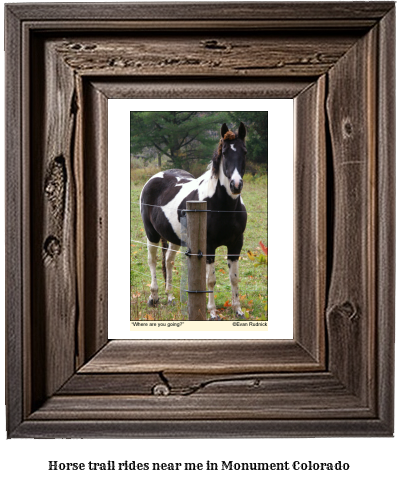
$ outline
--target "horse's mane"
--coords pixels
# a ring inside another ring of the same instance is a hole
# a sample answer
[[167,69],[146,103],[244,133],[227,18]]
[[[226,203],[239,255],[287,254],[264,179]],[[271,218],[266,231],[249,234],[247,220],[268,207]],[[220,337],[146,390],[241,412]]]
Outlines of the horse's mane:
[[214,177],[218,177],[220,164],[222,153],[223,144],[224,140],[234,140],[239,137],[238,136],[237,134],[230,130],[229,130],[225,133],[223,138],[220,138],[218,147],[214,153],[212,160],[212,173]]

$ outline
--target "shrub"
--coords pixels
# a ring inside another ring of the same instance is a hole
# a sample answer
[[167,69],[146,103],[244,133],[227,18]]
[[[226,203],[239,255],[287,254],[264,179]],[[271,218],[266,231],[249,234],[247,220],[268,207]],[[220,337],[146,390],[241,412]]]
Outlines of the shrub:
[[258,175],[258,176],[262,176],[267,174],[267,165],[265,164],[258,164],[247,160],[246,163],[246,174],[253,176]]
[[150,167],[136,168],[132,168],[131,171],[131,179],[134,184],[143,185],[154,175],[161,170],[158,166],[148,166]]
[[190,165],[189,172],[196,178],[200,177],[206,170],[207,169],[207,165],[199,162],[197,162]]

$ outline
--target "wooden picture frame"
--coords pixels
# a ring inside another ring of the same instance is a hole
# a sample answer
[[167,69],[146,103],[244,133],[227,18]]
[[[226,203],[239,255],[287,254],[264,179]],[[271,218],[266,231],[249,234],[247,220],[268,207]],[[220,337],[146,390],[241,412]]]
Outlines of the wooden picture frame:
[[[393,429],[395,129],[394,124],[394,61],[395,13],[394,2],[280,3],[243,3],[231,7],[230,3],[148,4],[10,4],[6,6],[6,226],[7,419],[9,437],[99,437],[392,436]],[[107,340],[107,98],[218,97],[295,98],[295,149],[294,340],[184,340]]]

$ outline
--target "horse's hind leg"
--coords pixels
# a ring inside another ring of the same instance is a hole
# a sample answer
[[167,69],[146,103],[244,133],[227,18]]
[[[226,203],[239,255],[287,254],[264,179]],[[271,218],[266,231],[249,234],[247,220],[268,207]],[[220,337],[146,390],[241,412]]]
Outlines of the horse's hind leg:
[[231,284],[232,294],[232,308],[234,309],[236,316],[240,318],[244,317],[244,314],[241,309],[239,297],[239,291],[238,284],[239,280],[238,273],[238,257],[233,257],[234,261],[229,257],[227,261],[229,269],[229,275]]
[[175,261],[176,257],[176,251],[181,247],[177,245],[169,242],[169,247],[167,251],[165,260],[166,268],[166,292],[168,296],[168,304],[172,303],[174,299],[172,287],[172,283],[173,265]]
[[215,286],[216,280],[215,269],[215,265],[214,261],[206,264],[206,276],[208,291],[212,291],[209,294],[207,308],[210,314],[210,320],[218,320],[220,319],[216,313],[216,307],[213,290]]
[[150,268],[151,276],[151,284],[150,288],[151,294],[148,303],[149,306],[153,306],[158,303],[159,299],[158,294],[158,287],[156,275],[156,265],[157,257],[158,243],[152,243],[147,237],[148,251],[148,263]]

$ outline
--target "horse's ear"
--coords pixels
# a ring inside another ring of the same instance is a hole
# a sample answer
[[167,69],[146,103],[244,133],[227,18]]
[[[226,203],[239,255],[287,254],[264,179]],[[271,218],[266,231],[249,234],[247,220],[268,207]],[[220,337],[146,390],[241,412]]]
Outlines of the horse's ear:
[[223,140],[224,136],[228,131],[229,130],[226,123],[223,123],[222,127],[221,128],[221,136]]
[[246,135],[246,130],[245,126],[241,121],[238,132],[238,137],[241,139],[245,139]]

